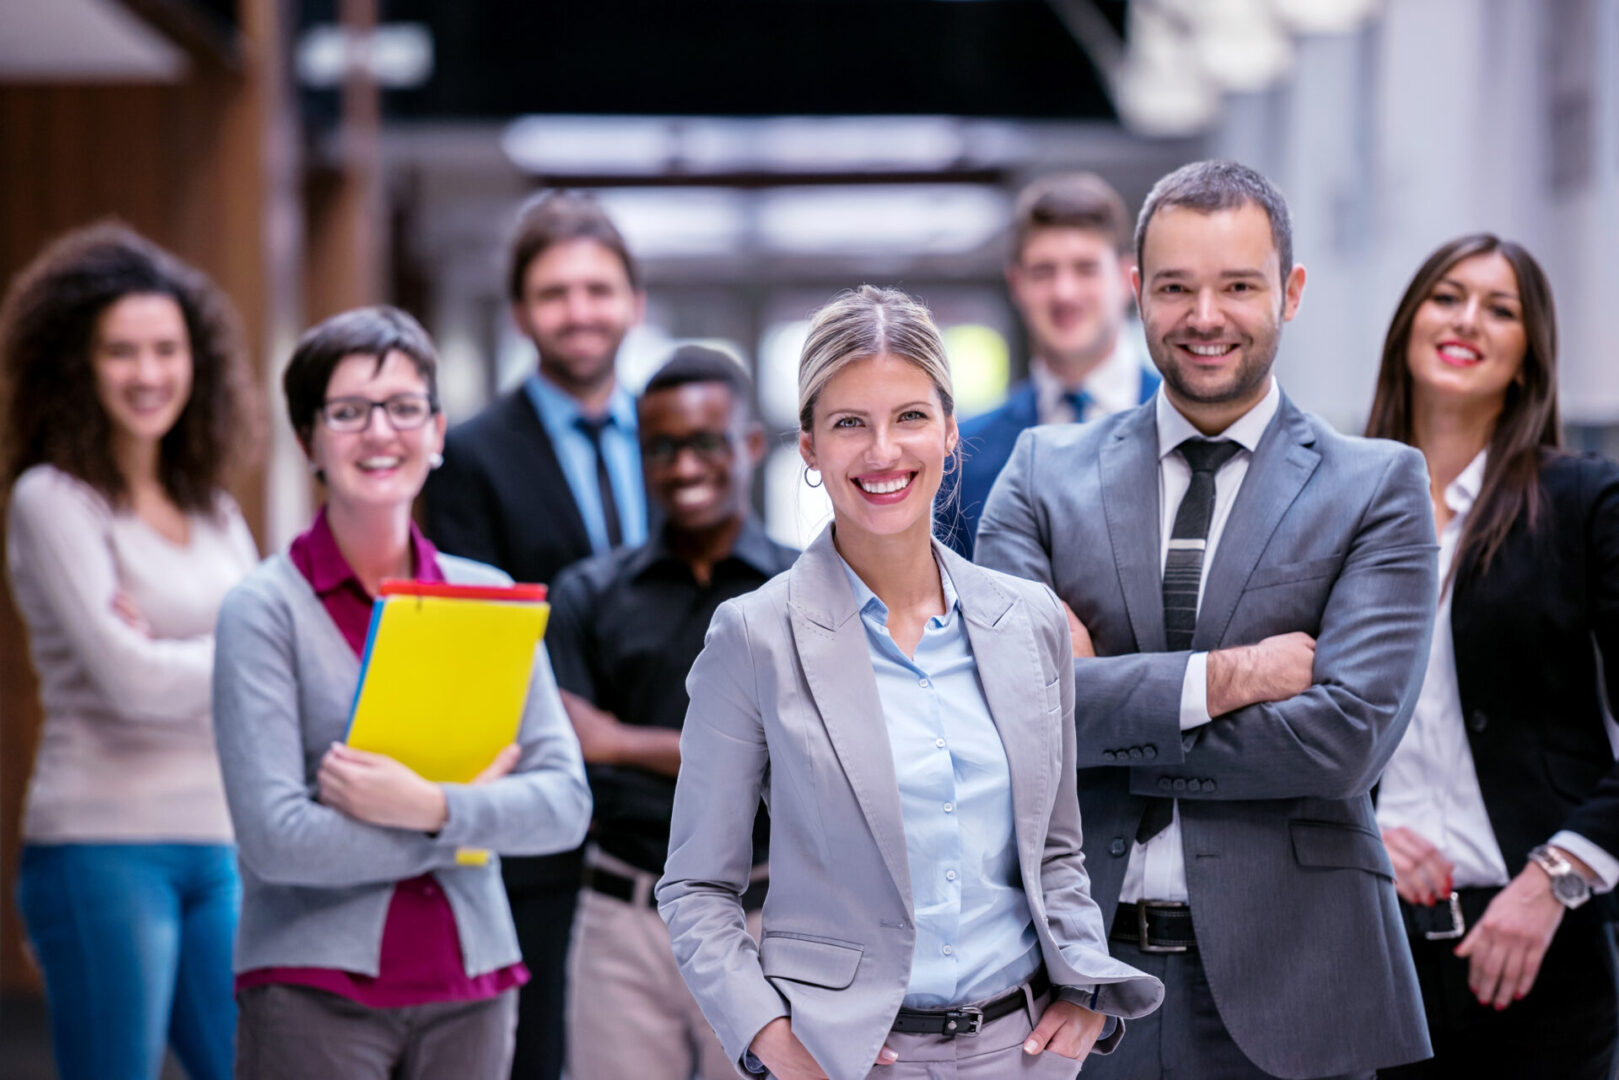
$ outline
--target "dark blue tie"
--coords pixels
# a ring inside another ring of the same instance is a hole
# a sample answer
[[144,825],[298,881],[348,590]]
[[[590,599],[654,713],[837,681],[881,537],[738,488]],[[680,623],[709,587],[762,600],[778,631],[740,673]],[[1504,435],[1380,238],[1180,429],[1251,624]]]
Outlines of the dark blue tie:
[[610,475],[604,455],[601,438],[603,430],[614,423],[611,415],[593,419],[582,415],[575,419],[575,425],[591,441],[595,454],[596,476],[609,548],[618,548],[623,542],[622,530]]
[[1083,422],[1086,417],[1086,413],[1093,399],[1086,391],[1080,389],[1065,392],[1061,398],[1072,408],[1074,422]]
[[[1164,569],[1162,586],[1166,639],[1170,651],[1190,649],[1194,636],[1205,551],[1216,498],[1216,474],[1242,447],[1232,440],[1187,439],[1176,448],[1191,470],[1191,479],[1175,516]],[[1150,798],[1135,839],[1143,844],[1169,825],[1173,815],[1173,799]]]

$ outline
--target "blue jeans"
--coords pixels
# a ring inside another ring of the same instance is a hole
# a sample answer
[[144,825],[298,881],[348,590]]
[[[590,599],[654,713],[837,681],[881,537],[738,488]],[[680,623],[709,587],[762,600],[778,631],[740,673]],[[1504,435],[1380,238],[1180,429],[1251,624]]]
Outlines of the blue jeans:
[[191,1080],[228,1080],[232,1073],[235,1018],[231,953],[240,903],[240,885],[232,846],[203,844],[60,844],[23,847],[16,894],[31,945],[44,974],[57,1067],[62,1080],[154,1080],[161,1071],[165,1045],[171,1045]]

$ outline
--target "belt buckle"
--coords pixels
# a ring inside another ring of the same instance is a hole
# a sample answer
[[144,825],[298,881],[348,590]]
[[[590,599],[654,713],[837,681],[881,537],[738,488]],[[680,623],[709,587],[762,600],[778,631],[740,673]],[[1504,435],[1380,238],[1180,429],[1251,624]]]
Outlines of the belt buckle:
[[1449,928],[1438,930],[1424,930],[1424,936],[1425,940],[1452,940],[1462,937],[1465,931],[1465,925],[1459,902],[1458,894],[1454,890],[1448,896],[1448,905],[1451,924]]
[[978,1036],[983,1025],[983,1012],[981,1008],[969,1006],[950,1009],[944,1015],[946,1037],[969,1036]]
[[1189,951],[1190,945],[1156,945],[1149,943],[1148,908],[1179,908],[1183,906],[1179,902],[1142,900],[1137,902],[1137,914],[1139,945],[1140,950],[1145,953],[1183,953]]

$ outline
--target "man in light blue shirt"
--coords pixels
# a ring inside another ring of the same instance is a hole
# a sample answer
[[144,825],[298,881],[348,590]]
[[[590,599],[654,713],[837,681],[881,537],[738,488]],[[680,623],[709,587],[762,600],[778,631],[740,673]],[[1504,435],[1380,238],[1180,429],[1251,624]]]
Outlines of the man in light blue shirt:
[[[496,565],[520,581],[550,583],[564,567],[593,554],[645,542],[649,527],[633,397],[616,380],[615,365],[620,343],[645,310],[636,267],[616,227],[592,199],[566,192],[551,192],[525,208],[512,243],[507,288],[513,321],[537,347],[537,371],[523,384],[447,434],[443,466],[433,473],[424,492],[426,531],[441,550]],[[503,872],[531,982],[521,992],[514,1076],[557,1080],[563,1063],[564,971],[583,857],[574,854],[503,861]]]

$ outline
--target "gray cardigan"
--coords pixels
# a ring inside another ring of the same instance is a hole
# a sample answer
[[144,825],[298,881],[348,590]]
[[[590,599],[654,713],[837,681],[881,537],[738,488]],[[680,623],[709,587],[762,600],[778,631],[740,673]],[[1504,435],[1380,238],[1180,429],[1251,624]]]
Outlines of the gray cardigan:
[[[239,852],[244,893],[234,963],[238,973],[273,966],[320,966],[376,975],[385,920],[395,882],[432,871],[454,913],[467,975],[476,976],[515,963],[521,957],[496,857],[483,867],[455,866],[456,848],[470,845],[516,856],[568,851],[581,844],[592,812],[579,746],[563,711],[545,650],[539,649],[519,735],[521,761],[510,776],[479,786],[444,784],[449,821],[436,836],[360,822],[315,801],[315,775],[328,746],[345,738],[360,662],[301,573],[285,555],[272,555],[225,597],[215,635],[214,706],[218,750]],[[505,584],[509,577],[483,564],[440,554],[440,566],[451,583]]]

